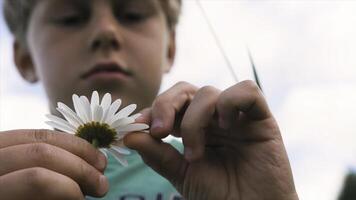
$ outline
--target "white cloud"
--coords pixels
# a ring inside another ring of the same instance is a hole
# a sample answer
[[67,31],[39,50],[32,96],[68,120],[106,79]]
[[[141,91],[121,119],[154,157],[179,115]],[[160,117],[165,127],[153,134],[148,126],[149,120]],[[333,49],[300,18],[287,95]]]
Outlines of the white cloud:
[[356,117],[356,93],[349,93],[356,90],[356,86],[342,85],[337,86],[331,85],[311,85],[307,87],[295,88],[289,92],[288,97],[282,106],[280,113],[276,113],[291,160],[294,172],[296,184],[300,195],[300,199],[335,199],[339,191],[346,172],[351,168],[356,166],[356,147],[355,143],[356,139],[354,124]]
[[37,129],[42,128],[51,129],[43,123],[46,120],[45,115],[48,111],[47,106],[47,102],[43,98],[33,95],[29,95],[19,94],[17,95],[6,95],[6,98],[1,98],[0,104],[1,102],[0,124],[1,130],[24,129]]

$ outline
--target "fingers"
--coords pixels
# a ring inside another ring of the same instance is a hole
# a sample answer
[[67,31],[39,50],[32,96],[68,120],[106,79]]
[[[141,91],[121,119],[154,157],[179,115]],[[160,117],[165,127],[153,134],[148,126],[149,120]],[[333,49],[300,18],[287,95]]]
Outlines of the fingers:
[[141,114],[135,121],[136,123],[140,123],[151,124],[152,119],[151,118],[151,113],[152,109],[150,108],[146,108],[140,111],[140,113]]
[[55,172],[42,168],[35,167],[37,168],[31,168],[15,171],[6,175],[0,176],[0,189],[1,199],[8,200],[26,199],[30,200],[33,199],[54,200],[59,200],[63,199],[70,200],[76,200],[85,199],[77,183],[71,179],[65,176]]
[[160,141],[154,138],[150,134],[140,133],[132,133],[127,135],[124,139],[125,145],[130,148],[135,149],[141,156],[145,163],[171,182],[175,186],[179,183],[183,182],[184,175],[187,164],[183,157],[175,148],[168,144]]
[[[217,131],[226,133],[236,118],[242,111],[250,120],[260,120],[270,118],[271,114],[262,93],[256,84],[251,81],[243,81],[222,92],[212,87],[204,87],[198,90],[194,86],[184,83],[178,84],[158,97],[154,103],[152,108],[145,111],[145,121],[149,122],[152,121],[151,134],[154,138],[160,139],[167,136],[177,129],[179,129],[180,135],[182,137],[185,149],[184,155],[188,161],[193,161],[198,159],[203,156],[206,143],[205,138],[207,133],[216,131],[206,130],[209,125],[216,124],[214,114],[218,113],[219,119],[219,124],[222,129]],[[177,120],[180,114],[181,121]]]
[[[67,151],[58,147],[44,143],[35,143],[31,144],[24,144],[7,147],[0,149],[0,158],[8,162],[3,162],[0,166],[0,176],[8,174],[15,171],[29,168],[40,167],[56,172],[70,178],[77,183],[78,183],[84,194],[95,196],[103,196],[108,190],[108,183],[104,175],[103,175],[93,167],[79,157],[74,155]],[[45,175],[49,173],[47,170],[44,174],[39,175]]]
[[100,171],[103,172],[106,166],[106,159],[104,155],[90,144],[86,141],[80,138],[66,133],[62,133],[48,130],[14,130],[12,131],[6,131],[0,133],[0,149],[14,145],[36,143],[44,143],[56,146],[64,149],[80,157]]
[[218,100],[217,104],[217,108],[219,116],[219,124],[221,128],[227,129],[230,127],[235,114],[238,114],[237,111],[243,112],[249,119],[254,120],[262,120],[271,117],[271,113],[269,109],[266,101],[262,93],[256,84],[252,81],[243,81],[234,86],[233,86],[222,92],[222,93]]
[[215,111],[215,105],[220,93],[220,92],[217,88],[207,86],[199,90],[194,97],[194,98],[188,107],[184,115],[181,125],[181,135],[183,140],[184,148],[184,152],[185,158],[189,161],[193,161],[198,159],[202,157],[204,153],[205,141],[205,133],[207,132],[206,128],[207,129],[213,118]]
[[163,138],[167,136],[174,128],[175,120],[177,120],[177,115],[184,113],[184,106],[190,103],[193,98],[196,91],[197,91],[197,87],[185,82],[180,82],[168,90],[157,97],[153,104],[152,109],[152,119],[153,119],[150,131],[153,137],[158,138]]

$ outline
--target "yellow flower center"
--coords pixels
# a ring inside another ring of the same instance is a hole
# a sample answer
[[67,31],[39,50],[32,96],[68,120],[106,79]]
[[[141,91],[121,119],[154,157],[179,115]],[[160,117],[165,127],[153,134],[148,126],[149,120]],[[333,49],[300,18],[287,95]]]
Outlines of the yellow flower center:
[[86,140],[94,146],[94,147],[99,148],[109,148],[113,142],[117,139],[117,133],[115,129],[111,128],[108,124],[104,123],[96,122],[90,122],[78,127],[78,128],[75,134],[77,136]]

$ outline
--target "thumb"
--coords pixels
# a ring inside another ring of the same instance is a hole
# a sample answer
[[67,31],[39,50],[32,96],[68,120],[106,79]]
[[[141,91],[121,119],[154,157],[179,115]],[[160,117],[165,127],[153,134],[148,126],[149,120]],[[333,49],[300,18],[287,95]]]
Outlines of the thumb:
[[150,134],[144,133],[131,133],[124,137],[124,141],[125,145],[130,148],[136,150],[141,156],[144,162],[158,173],[167,179],[176,187],[182,184],[184,180],[185,170],[188,164],[188,163],[180,153],[171,145],[160,140],[153,138]]

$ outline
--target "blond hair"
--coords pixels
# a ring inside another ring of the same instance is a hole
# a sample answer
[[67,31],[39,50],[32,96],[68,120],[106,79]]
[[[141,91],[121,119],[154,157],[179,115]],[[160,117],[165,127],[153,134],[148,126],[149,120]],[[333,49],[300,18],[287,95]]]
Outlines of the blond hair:
[[[33,10],[38,0],[4,0],[4,14],[5,20],[9,29],[14,36],[22,43],[26,44],[26,34],[29,21]],[[181,10],[182,4],[182,0],[158,0],[166,17],[167,25],[170,30],[174,30],[178,22]]]

